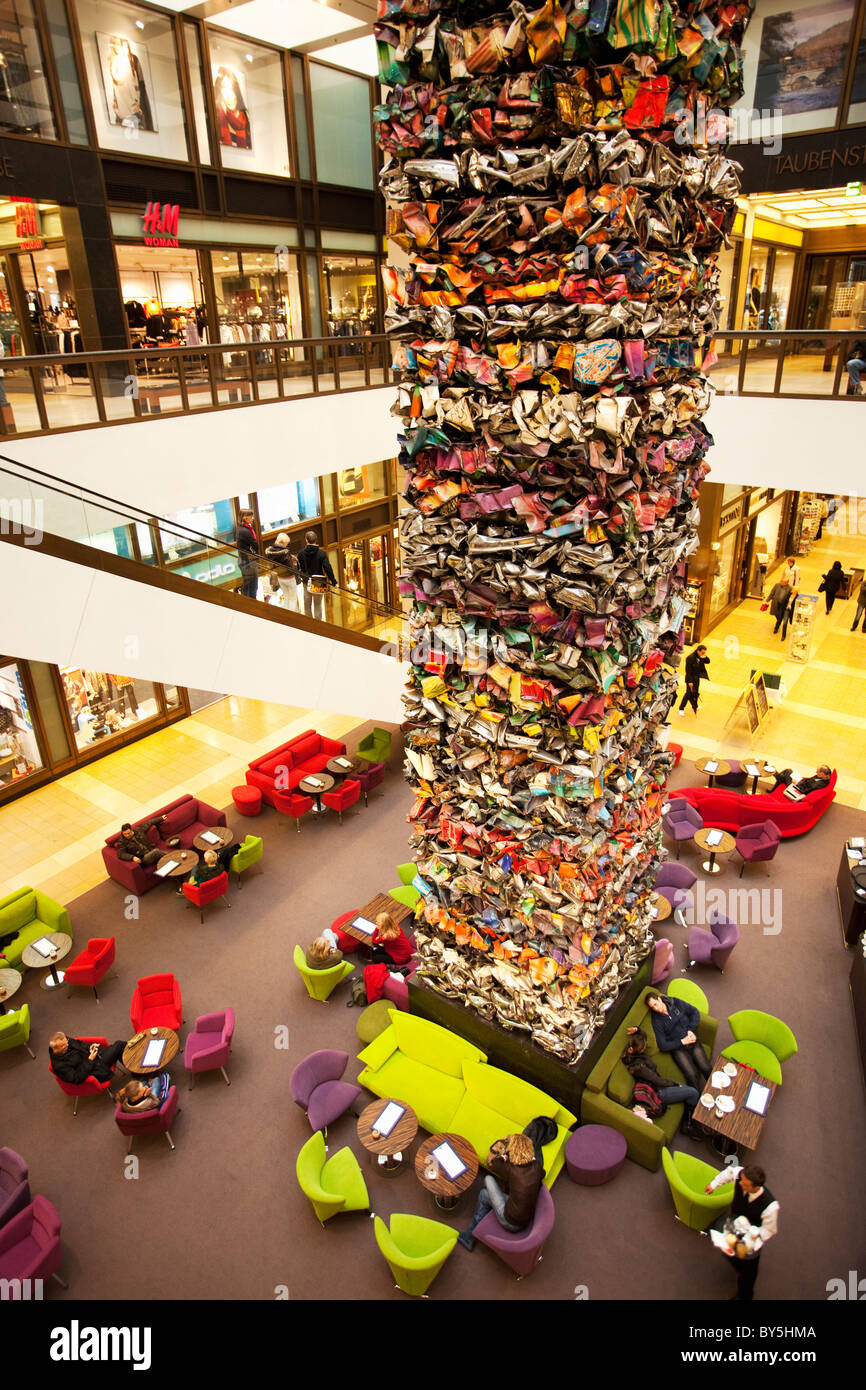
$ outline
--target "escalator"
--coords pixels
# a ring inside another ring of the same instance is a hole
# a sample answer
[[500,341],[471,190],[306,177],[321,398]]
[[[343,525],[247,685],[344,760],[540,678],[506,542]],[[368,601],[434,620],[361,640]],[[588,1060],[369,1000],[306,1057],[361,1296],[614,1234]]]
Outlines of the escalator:
[[160,682],[399,723],[407,626],[402,612],[335,586],[321,601],[306,599],[284,569],[261,557],[256,598],[240,595],[241,571],[236,546],[0,455],[0,651],[33,660],[114,671]]

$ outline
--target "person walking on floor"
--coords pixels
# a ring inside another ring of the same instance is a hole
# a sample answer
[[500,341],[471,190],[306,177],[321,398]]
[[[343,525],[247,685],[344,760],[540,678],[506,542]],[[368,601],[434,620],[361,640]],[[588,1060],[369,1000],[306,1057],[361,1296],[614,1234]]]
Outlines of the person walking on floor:
[[797,563],[795,557],[789,555],[786,560],[784,569],[780,577],[780,582],[787,582],[792,589],[799,589],[800,585],[800,571]]
[[252,511],[245,510],[240,512],[240,520],[235,532],[235,544],[237,548],[239,565],[242,579],[240,591],[241,595],[255,599],[258,591],[258,559],[260,554],[258,540],[254,527],[254,520]]
[[838,592],[844,581],[844,574],[841,563],[838,559],[833,564],[829,571],[822,575],[822,582],[819,588],[819,592],[823,592],[825,597],[825,608],[828,615],[831,611]]
[[829,516],[829,506],[826,496],[822,495],[819,500],[819,523],[815,539],[818,540],[822,539],[824,525]]
[[699,693],[701,680],[708,679],[708,667],[710,659],[705,645],[701,644],[690,653],[685,662],[685,676],[686,688],[678,710],[682,715],[687,704],[691,704],[696,715],[699,707]]
[[768,599],[771,616],[775,619],[775,625],[773,630],[774,636],[778,631],[789,603],[792,591],[790,584],[786,580],[782,579],[774,585],[769,594]]
[[730,1211],[714,1225],[718,1229],[729,1221],[734,1224],[734,1233],[740,1237],[734,1247],[724,1252],[731,1261],[737,1275],[737,1292],[732,1298],[741,1301],[752,1301],[762,1248],[777,1233],[779,1204],[767,1187],[764,1169],[757,1165],[740,1166],[732,1165],[722,1170],[707,1184],[704,1192],[708,1193],[734,1179],[734,1190]]
[[852,632],[856,630],[862,618],[862,631],[866,634],[866,579],[861,584],[857,596],[857,607],[854,621],[851,628]]
[[[797,590],[792,589],[789,596],[784,612],[781,619],[781,641],[784,642],[786,638],[788,625],[793,620],[794,609],[798,594]],[[779,624],[777,623],[774,633],[777,631]]]

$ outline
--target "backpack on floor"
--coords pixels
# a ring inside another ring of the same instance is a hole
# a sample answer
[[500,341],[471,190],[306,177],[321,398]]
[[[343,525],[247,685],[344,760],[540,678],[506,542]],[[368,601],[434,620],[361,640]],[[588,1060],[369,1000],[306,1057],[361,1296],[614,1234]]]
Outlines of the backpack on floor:
[[634,1085],[633,1096],[633,1104],[642,1106],[650,1118],[655,1119],[663,1115],[667,1107],[653,1086],[643,1082],[639,1082]]
[[347,1007],[359,1006],[361,1007],[366,1006],[368,1000],[365,986],[363,978],[359,976],[352,981],[352,993],[350,1001],[347,1002]]

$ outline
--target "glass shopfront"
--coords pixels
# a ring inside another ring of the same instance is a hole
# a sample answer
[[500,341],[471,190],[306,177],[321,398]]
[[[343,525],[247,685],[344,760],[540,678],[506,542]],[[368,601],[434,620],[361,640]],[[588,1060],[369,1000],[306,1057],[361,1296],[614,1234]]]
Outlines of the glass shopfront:
[[153,248],[142,246],[117,245],[116,251],[124,308],[132,346],[157,346],[163,344],[194,346],[210,341],[206,316],[205,297],[198,252],[194,250]]
[[263,249],[252,251],[212,250],[210,256],[219,324],[219,341],[226,343],[279,342],[304,336],[298,257],[282,249],[276,252]]
[[78,319],[77,297],[63,235],[61,210],[56,204],[21,198],[0,200],[0,330],[6,355],[82,351],[83,345]]
[[280,52],[253,43],[247,39],[208,29],[214,104],[217,118],[217,138],[222,166],[233,170],[290,177],[292,173],[288,148],[287,113],[282,58]]
[[342,470],[336,474],[336,489],[337,505],[340,510],[355,508],[386,497],[393,491],[389,464],[380,462]]
[[296,525],[303,521],[318,517],[321,513],[318,479],[308,479],[268,489],[259,490],[257,495],[259,519],[263,534],[278,532]]
[[866,329],[866,255],[862,253],[810,257],[807,274],[807,287],[803,323],[806,328],[820,330],[855,330]]
[[18,663],[11,661],[0,664],[0,789],[31,775],[44,767],[34,729],[29,703],[25,691],[22,673]]
[[130,728],[156,719],[160,712],[155,686],[151,682],[117,674],[110,674],[65,666],[59,668],[69,718],[78,750],[87,748],[97,742],[117,737]]
[[0,132],[37,137],[53,140],[57,138],[57,127],[45,74],[45,60],[34,13],[33,0],[0,0]]
[[707,606],[707,616],[710,621],[721,613],[735,597],[734,589],[737,572],[737,564],[741,531],[738,527],[712,545],[712,565],[709,576],[710,582],[706,600]]
[[373,257],[350,255],[325,255],[322,260],[328,311],[328,336],[345,337],[368,335],[377,332],[377,314],[376,263]]
[[756,515],[750,543],[751,555],[749,574],[748,597],[763,597],[767,576],[784,553],[791,494],[786,492],[782,494]]

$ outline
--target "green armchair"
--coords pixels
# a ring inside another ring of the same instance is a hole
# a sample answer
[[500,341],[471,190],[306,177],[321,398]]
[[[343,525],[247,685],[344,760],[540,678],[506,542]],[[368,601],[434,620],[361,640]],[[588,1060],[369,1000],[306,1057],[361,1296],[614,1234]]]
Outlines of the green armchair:
[[369,1210],[369,1197],[360,1166],[353,1152],[347,1146],[328,1158],[323,1134],[319,1129],[309,1138],[299,1152],[296,1163],[296,1175],[301,1190],[310,1201],[317,1217],[322,1225],[337,1214]]
[[415,1297],[427,1297],[427,1291],[454,1249],[458,1232],[451,1227],[436,1221],[407,1214],[392,1214],[390,1228],[377,1216],[374,1221],[375,1235],[379,1248],[390,1268],[399,1289]]
[[704,1190],[708,1182],[717,1175],[718,1170],[683,1151],[671,1152],[666,1146],[662,1151],[662,1163],[671,1191],[678,1219],[691,1229],[704,1232],[721,1212],[730,1205],[733,1197],[732,1182],[724,1184],[714,1192],[707,1194]]
[[391,733],[376,726],[371,733],[367,735],[358,743],[357,756],[373,763],[387,761],[390,754],[392,738]]
[[305,954],[299,944],[294,947],[293,962],[303,979],[310,998],[326,1003],[331,993],[345,978],[353,972],[354,966],[351,961],[343,961],[333,967],[323,970],[312,970],[307,966]]
[[35,1054],[29,1046],[30,1026],[30,1014],[29,1005],[25,1003],[17,1010],[8,1012],[0,1016],[0,1053],[23,1045],[31,1057],[36,1060]]
[[676,998],[693,1005],[703,1015],[709,1015],[709,1005],[707,997],[703,990],[694,981],[684,978],[674,978],[666,983],[665,990],[668,996]]
[[421,895],[417,890],[410,886],[401,886],[389,889],[387,894],[401,904],[409,907],[414,908]]
[[62,932],[71,936],[68,910],[38,890],[26,885],[0,901],[0,937],[18,931],[18,936],[3,948],[2,953],[5,959],[0,959],[0,966],[10,967],[22,971],[21,957],[25,948],[40,937],[50,932]]
[[418,872],[418,866],[414,861],[397,865],[398,876],[402,885],[407,886],[411,886]]
[[779,1061],[770,1049],[759,1043],[747,1039],[728,1045],[722,1052],[723,1057],[749,1067],[767,1080],[778,1086],[782,1084],[782,1070]]
[[760,1043],[771,1051],[780,1063],[786,1061],[798,1052],[797,1041],[791,1029],[781,1020],[765,1012],[747,1009],[739,1011],[729,1016],[728,1021],[732,1034],[737,1041],[744,1040]]
[[263,856],[263,842],[261,838],[248,834],[229,862],[229,867],[236,875],[238,886],[243,887],[241,875],[255,863],[260,861]]

